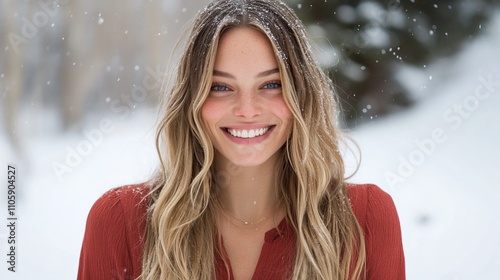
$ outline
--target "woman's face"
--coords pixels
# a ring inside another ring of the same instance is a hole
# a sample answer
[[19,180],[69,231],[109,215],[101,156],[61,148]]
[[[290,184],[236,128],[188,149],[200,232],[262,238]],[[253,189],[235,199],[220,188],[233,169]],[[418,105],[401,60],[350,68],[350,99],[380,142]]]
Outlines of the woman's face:
[[272,46],[267,37],[257,30],[246,27],[228,29],[221,37],[215,60],[211,90],[202,107],[201,114],[209,136],[215,148],[217,161],[228,161],[239,166],[259,166],[271,160],[276,160],[278,156],[277,152],[287,140],[291,132],[292,126],[292,115],[283,98],[280,73]]

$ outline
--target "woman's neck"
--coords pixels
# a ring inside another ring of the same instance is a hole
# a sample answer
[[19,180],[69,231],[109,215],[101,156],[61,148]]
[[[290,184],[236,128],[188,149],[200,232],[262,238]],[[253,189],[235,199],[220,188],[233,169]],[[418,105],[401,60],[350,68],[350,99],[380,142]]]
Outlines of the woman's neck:
[[218,195],[222,208],[230,215],[241,221],[256,222],[272,214],[278,209],[279,193],[275,180],[276,160],[270,160],[263,165],[252,167],[247,167],[237,166],[230,162],[217,162],[216,167],[216,179],[218,183]]

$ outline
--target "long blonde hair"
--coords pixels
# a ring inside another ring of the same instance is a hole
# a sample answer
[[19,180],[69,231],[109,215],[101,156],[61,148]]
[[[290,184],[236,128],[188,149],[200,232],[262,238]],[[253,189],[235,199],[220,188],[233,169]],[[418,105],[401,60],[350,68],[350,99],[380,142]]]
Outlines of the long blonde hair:
[[219,248],[215,216],[216,207],[212,201],[217,177],[213,166],[214,149],[203,128],[200,111],[211,85],[213,66],[219,39],[225,30],[239,26],[248,26],[259,30],[268,37],[275,51],[281,75],[284,98],[294,117],[292,133],[284,147],[276,175],[279,191],[286,204],[286,217],[297,236],[295,263],[292,274],[292,279],[364,279],[365,253],[363,233],[353,213],[346,192],[346,185],[344,181],[344,164],[339,151],[339,133],[336,127],[336,105],[332,83],[314,60],[304,27],[293,11],[281,1],[267,0],[221,0],[212,2],[197,15],[178,66],[176,80],[161,106],[163,115],[157,131],[157,148],[162,164],[152,180],[151,205],[149,209],[141,280],[172,279],[215,279],[215,258]]

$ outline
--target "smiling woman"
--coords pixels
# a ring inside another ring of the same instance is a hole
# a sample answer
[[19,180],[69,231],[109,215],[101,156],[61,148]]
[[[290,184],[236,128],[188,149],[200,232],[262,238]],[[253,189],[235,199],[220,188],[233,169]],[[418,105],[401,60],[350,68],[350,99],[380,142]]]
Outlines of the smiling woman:
[[343,161],[339,152],[340,133],[335,125],[336,110],[332,83],[313,60],[308,40],[303,26],[292,10],[280,1],[268,0],[219,1],[211,2],[196,18],[178,67],[177,80],[161,108],[163,115],[157,131],[157,146],[161,163],[156,176],[144,184],[114,189],[103,195],[95,204],[89,214],[80,260],[79,279],[207,279],[405,279],[404,260],[398,216],[391,197],[374,185],[350,185],[345,182]]

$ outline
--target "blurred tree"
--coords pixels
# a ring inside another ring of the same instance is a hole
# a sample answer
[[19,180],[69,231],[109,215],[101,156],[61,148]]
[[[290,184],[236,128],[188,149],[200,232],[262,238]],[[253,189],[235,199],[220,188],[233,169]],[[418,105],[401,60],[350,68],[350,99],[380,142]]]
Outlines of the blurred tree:
[[[0,100],[0,137],[5,136],[17,150],[21,150],[19,143],[28,131],[32,136],[34,129],[43,134],[50,130],[80,130],[88,120],[87,116],[98,117],[102,114],[122,119],[132,116],[138,108],[155,106],[158,92],[164,76],[169,56],[186,23],[206,4],[209,0],[158,0],[140,1],[136,0],[114,1],[20,1],[0,0]],[[19,119],[24,112],[22,123]]]
[[335,55],[319,57],[320,61],[328,70],[338,89],[346,125],[351,127],[368,119],[389,113],[411,105],[413,101],[407,90],[395,77],[395,73],[398,69],[397,65],[403,63],[421,67],[438,58],[455,54],[466,42],[471,41],[482,28],[482,26],[493,14],[494,9],[499,3],[494,0],[456,0],[434,1],[408,0],[367,0],[326,0],[322,1],[304,0],[287,0],[307,26],[313,37],[325,37],[330,42],[321,47],[333,49]]

